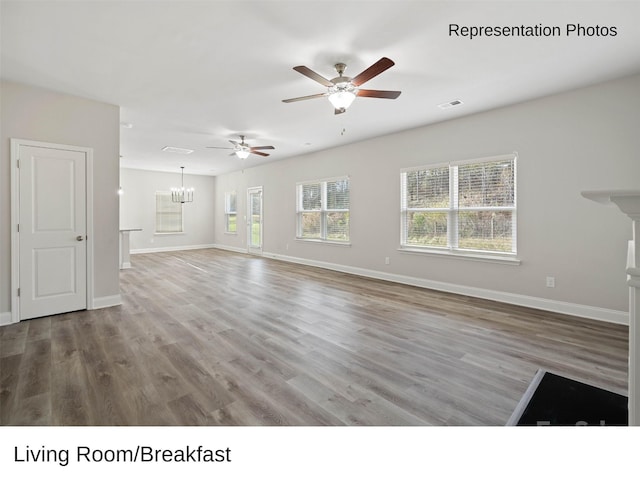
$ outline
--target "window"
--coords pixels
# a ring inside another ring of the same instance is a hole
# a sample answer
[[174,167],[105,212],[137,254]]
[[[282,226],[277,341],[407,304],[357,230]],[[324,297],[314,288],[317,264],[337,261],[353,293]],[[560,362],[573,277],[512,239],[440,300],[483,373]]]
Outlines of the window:
[[297,184],[297,238],[301,239],[334,242],[349,242],[350,190],[349,179],[344,177],[337,179],[301,183]]
[[401,247],[416,250],[441,250],[474,252],[497,254],[516,254],[516,155],[506,155],[497,157],[434,166],[406,169],[401,172],[401,217],[402,221],[401,238]]
[[227,192],[225,195],[225,229],[226,233],[237,233],[237,222],[236,199],[236,192]]
[[171,192],[156,192],[156,228],[155,233],[165,234],[168,233],[182,233],[183,229],[182,204],[174,202],[172,200]]

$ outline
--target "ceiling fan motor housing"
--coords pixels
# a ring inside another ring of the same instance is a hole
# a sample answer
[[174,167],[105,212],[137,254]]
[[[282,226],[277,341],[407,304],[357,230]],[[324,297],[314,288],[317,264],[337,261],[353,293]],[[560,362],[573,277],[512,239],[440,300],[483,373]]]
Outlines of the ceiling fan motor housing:
[[357,90],[357,87],[351,83],[351,78],[349,77],[340,76],[332,79],[331,82],[334,86],[329,87],[329,93],[344,92],[350,92],[355,94]]

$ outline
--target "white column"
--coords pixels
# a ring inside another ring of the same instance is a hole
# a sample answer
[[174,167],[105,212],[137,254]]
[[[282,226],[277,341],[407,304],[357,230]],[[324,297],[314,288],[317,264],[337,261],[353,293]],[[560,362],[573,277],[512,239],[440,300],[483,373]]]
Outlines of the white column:
[[628,244],[627,267],[626,271],[629,290],[629,372],[628,391],[629,425],[636,426],[640,425],[640,366],[638,362],[640,354],[640,274],[640,190],[635,191],[629,190],[610,190],[606,191],[586,191],[581,194],[586,198],[604,204],[614,204],[632,220],[632,239]]
[[640,260],[639,248],[640,250],[640,217],[633,220],[633,240],[629,242],[629,249],[627,267],[627,280],[629,287],[629,314],[630,318],[629,329],[629,425],[640,425],[640,367],[638,360],[640,345],[640,266],[638,263]]
[[126,269],[131,268],[130,257],[130,231],[141,231],[141,228],[132,228],[130,229],[120,229],[120,269]]

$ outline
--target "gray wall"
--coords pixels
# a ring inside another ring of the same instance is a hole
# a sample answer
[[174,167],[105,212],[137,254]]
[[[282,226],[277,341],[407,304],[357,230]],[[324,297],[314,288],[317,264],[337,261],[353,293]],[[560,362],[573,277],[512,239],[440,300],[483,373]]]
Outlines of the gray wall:
[[[224,192],[237,190],[239,219],[246,214],[246,187],[264,186],[264,250],[267,255],[387,278],[395,278],[426,286],[614,321],[625,321],[622,313],[628,311],[628,291],[625,281],[626,245],[631,236],[631,222],[623,214],[582,198],[580,191],[598,189],[640,189],[640,75],[602,84],[291,159],[216,177],[215,243],[229,249],[246,249],[246,230],[240,227],[237,236],[224,235]],[[399,210],[400,168],[504,154],[518,151],[518,257],[522,263],[517,266],[399,252],[400,214]],[[295,240],[295,183],[342,175],[351,176],[351,247],[313,244]],[[545,287],[545,276],[555,276],[556,288]],[[384,257],[390,257],[390,265],[384,265]]]
[[[159,237],[153,235],[153,192],[176,185],[180,175],[118,169],[119,145],[118,107],[9,82],[1,83],[0,218],[0,315],[10,311],[10,137],[92,147],[94,151],[95,297],[119,296],[118,269],[118,198],[114,193],[121,183],[126,192],[121,200],[122,227],[141,227],[144,231],[131,234],[132,250],[173,248],[213,244],[226,248],[246,250],[246,228],[239,227],[237,235],[224,234],[224,193],[237,191],[239,220],[246,214],[246,188],[264,186],[264,250],[266,255],[417,283],[445,289],[559,310],[568,305],[568,311],[603,317],[629,309],[624,271],[627,242],[630,238],[630,222],[623,214],[581,198],[581,190],[616,188],[640,189],[640,140],[637,131],[640,120],[640,75],[341,147],[212,178],[186,175],[185,184],[196,188],[196,202],[185,206],[185,235]],[[399,170],[404,167],[495,155],[518,151],[518,255],[522,263],[516,266],[399,252]],[[311,244],[295,240],[295,184],[299,181],[346,175],[350,175],[352,187],[351,247]],[[555,289],[545,288],[545,276],[556,277]],[[574,309],[575,305],[588,307],[583,311]],[[390,257],[390,265],[384,265],[384,257]]]
[[11,309],[10,300],[11,265],[10,260],[10,207],[11,203],[10,174],[10,138],[16,138],[93,148],[94,196],[94,295],[96,299],[108,299],[119,296],[118,258],[119,252],[118,217],[119,122],[119,107],[11,82],[0,83],[1,107],[0,128],[2,143],[0,151],[0,266],[0,315],[6,316]]
[[[155,235],[155,191],[170,191],[171,187],[180,186],[181,181],[179,160],[176,162],[176,173],[169,173],[121,168],[120,173],[120,181],[124,191],[120,202],[121,228],[142,228],[141,232],[131,232],[130,237],[130,247],[134,253],[142,251],[165,250],[175,248],[192,248],[198,246],[208,246],[213,244],[214,192],[214,177],[184,174],[184,186],[195,188],[194,202],[185,204],[183,208],[183,216],[184,234]],[[133,264],[136,258],[132,258]]]

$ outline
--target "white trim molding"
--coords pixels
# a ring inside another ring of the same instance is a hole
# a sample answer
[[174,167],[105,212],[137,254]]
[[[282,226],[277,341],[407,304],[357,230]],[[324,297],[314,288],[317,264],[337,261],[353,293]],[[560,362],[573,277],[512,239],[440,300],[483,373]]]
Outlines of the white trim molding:
[[[220,247],[214,244],[203,244],[201,245],[172,246],[162,247],[149,248],[137,249],[132,249],[130,252],[131,255],[139,254],[152,253],[168,252],[172,251],[193,250],[199,249],[220,248]],[[246,253],[246,250],[238,250],[243,253]]]
[[[112,307],[122,305],[122,299],[120,295],[113,295],[104,297],[92,298],[87,310],[92,310]],[[13,317],[12,312],[0,312],[0,327],[9,325],[15,323],[19,323],[19,321],[14,321]]]
[[219,244],[215,244],[211,246],[213,247],[212,248],[229,251],[237,253],[247,254],[247,252],[246,248],[230,246],[226,245]]
[[121,295],[113,295],[111,296],[92,298],[92,306],[91,310],[98,309],[107,308],[122,305],[122,300]]
[[382,280],[440,291],[468,296],[547,311],[624,325],[628,325],[628,312],[620,311],[529,296],[455,284],[361,268],[348,266],[265,252],[263,256],[268,258],[311,266]]
[[488,253],[477,252],[473,251],[455,250],[444,248],[439,249],[435,248],[422,248],[402,247],[402,246],[398,248],[399,253],[404,253],[422,255],[430,255],[447,257],[447,256],[459,259],[469,260],[482,262],[508,264],[516,266],[521,264],[521,261],[513,254],[506,254],[502,255],[494,252]]
[[11,312],[1,312],[0,315],[0,327],[3,326],[9,325],[18,322],[14,322],[13,317]]

